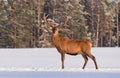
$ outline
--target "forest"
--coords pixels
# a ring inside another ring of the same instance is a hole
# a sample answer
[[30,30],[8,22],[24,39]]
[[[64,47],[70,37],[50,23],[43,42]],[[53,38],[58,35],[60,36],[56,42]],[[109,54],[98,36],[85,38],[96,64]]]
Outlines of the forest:
[[48,21],[53,21],[56,25],[62,23],[64,23],[62,27],[61,26],[60,35],[63,36],[67,36],[71,39],[83,39],[91,41],[93,45],[93,47],[119,47],[120,45],[120,1],[118,0],[0,0],[0,48],[41,48],[54,47],[52,44],[52,36],[49,32],[49,28],[44,19],[44,18]]

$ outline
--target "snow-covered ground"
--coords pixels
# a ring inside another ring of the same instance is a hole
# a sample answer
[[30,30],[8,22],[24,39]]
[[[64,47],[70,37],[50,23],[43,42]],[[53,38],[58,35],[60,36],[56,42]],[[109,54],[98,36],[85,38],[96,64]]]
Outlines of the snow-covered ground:
[[97,70],[96,70],[93,62],[90,58],[85,69],[86,70],[82,70],[82,66],[84,62],[84,60],[81,55],[74,56],[66,55],[65,64],[65,68],[63,71],[61,68],[61,60],[60,55],[55,48],[27,48],[23,49],[0,49],[0,78],[120,78],[120,48],[92,48],[92,53],[96,58],[98,65],[99,69]]

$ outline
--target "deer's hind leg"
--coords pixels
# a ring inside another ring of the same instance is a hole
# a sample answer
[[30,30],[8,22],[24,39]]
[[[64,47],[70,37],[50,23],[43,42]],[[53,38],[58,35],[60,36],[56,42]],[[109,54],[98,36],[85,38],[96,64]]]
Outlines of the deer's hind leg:
[[87,55],[83,54],[82,53],[83,59],[84,57],[85,62],[82,68],[83,69],[84,69],[88,61],[88,59]]
[[94,62],[96,69],[98,69],[98,68],[97,64],[96,59],[92,54],[88,54],[88,58],[89,56]]

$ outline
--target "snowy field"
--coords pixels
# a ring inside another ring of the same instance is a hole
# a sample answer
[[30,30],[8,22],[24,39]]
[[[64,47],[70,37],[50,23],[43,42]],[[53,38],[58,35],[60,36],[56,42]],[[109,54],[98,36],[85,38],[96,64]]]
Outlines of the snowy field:
[[96,58],[98,65],[99,69],[97,70],[96,70],[93,62],[90,58],[87,65],[85,69],[83,70],[82,71],[82,66],[84,62],[84,60],[81,55],[74,56],[66,55],[65,64],[65,68],[63,71],[61,68],[61,60],[60,55],[55,48],[33,48],[29,49],[0,49],[0,78],[120,78],[120,48],[92,48],[92,53]]

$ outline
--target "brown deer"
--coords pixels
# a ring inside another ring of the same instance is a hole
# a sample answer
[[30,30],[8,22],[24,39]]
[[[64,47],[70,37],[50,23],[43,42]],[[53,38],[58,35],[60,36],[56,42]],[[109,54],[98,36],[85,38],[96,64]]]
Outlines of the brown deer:
[[84,65],[83,65],[82,69],[84,69],[88,61],[88,57],[90,57],[94,62],[96,69],[98,69],[97,63],[96,62],[96,58],[91,54],[91,50],[92,44],[90,41],[84,40],[74,40],[70,39],[67,37],[61,37],[59,34],[59,29],[62,24],[59,24],[59,25],[55,27],[54,25],[50,23],[49,25],[52,30],[53,34],[52,39],[53,37],[53,44],[57,49],[60,54],[61,54],[62,68],[63,70],[64,68],[65,53],[66,54],[73,55],[77,55],[81,54],[85,61]]
[[52,36],[53,40],[53,44],[57,49],[60,54],[61,54],[62,68],[63,70],[64,68],[65,53],[66,54],[73,55],[77,55],[81,54],[83,57],[85,61],[84,65],[83,65],[82,69],[84,69],[88,61],[88,57],[90,57],[94,62],[96,69],[98,69],[97,63],[96,62],[96,58],[91,54],[91,50],[92,44],[90,41],[84,40],[74,40],[70,39],[67,37],[61,37],[59,34],[59,29],[61,25],[61,24],[55,27],[54,26],[53,24],[49,24],[50,28],[51,28],[53,33],[53,38]]
[[[85,61],[84,65],[83,65],[82,69],[84,69],[88,61],[88,57],[90,57],[94,62],[96,69],[98,69],[97,63],[96,62],[96,58],[91,54],[91,50],[92,44],[90,41],[84,40],[74,40],[70,39],[67,37],[61,37],[59,34],[59,30],[62,25],[62,23],[57,26],[54,26],[54,24],[49,22],[46,21],[48,20],[46,20],[48,16],[48,14],[46,17],[44,13],[43,20],[44,18],[44,23],[49,26],[52,31],[52,35],[53,33],[52,37],[52,41],[53,45],[57,48],[58,52],[61,54],[62,68],[63,70],[64,68],[64,67],[65,54],[73,55],[77,55],[81,54],[83,57]],[[68,19],[68,17],[65,23],[66,25],[66,23]],[[47,31],[50,33],[51,33],[49,30]]]

